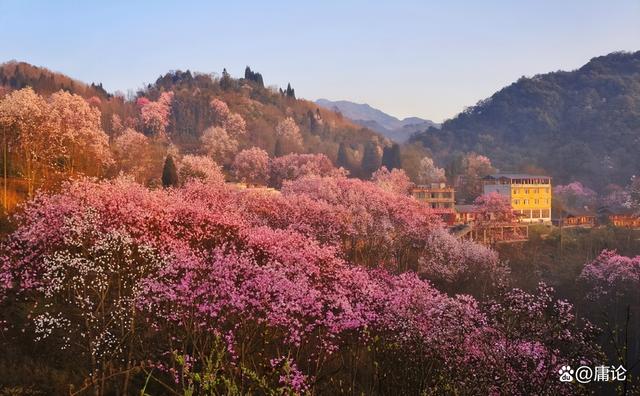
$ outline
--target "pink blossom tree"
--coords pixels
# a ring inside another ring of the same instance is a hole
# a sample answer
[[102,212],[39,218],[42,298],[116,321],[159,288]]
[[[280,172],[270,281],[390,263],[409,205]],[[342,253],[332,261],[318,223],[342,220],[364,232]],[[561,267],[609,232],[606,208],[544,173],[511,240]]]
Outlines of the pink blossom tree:
[[517,291],[486,308],[471,296],[443,294],[408,268],[410,263],[430,249],[442,227],[436,215],[409,197],[388,192],[369,182],[355,179],[309,176],[285,183],[281,194],[261,194],[257,190],[238,191],[204,183],[190,183],[176,189],[149,189],[126,179],[103,181],[80,180],[68,183],[56,194],[40,194],[16,217],[17,228],[3,244],[0,268],[2,303],[19,307],[2,340],[33,339],[34,345],[53,348],[86,378],[75,383],[100,394],[124,393],[133,375],[141,382],[160,383],[175,393],[214,391],[218,393],[307,392],[333,394],[346,390],[357,393],[452,393],[567,394],[573,390],[556,380],[558,361],[593,361],[588,340],[576,326],[568,303],[554,303],[550,295],[533,296]]
[[508,197],[506,197],[498,193],[492,192],[492,193],[481,195],[474,202],[475,210],[477,214],[477,218],[480,223],[489,224],[511,223],[516,219]]
[[403,169],[394,169],[390,171],[384,166],[372,174],[372,180],[376,185],[385,190],[388,191],[403,195],[408,195],[413,184]]
[[306,176],[320,176],[343,177],[347,175],[347,171],[342,168],[335,168],[330,159],[323,154],[290,154],[272,159],[271,167],[270,184],[276,188],[280,188],[285,180],[294,180]]
[[166,133],[166,129],[169,123],[169,118],[171,110],[171,104],[174,95],[173,92],[163,92],[157,101],[150,101],[149,99],[142,97],[137,100],[137,104],[140,110],[140,117],[143,127],[156,137],[164,137]]
[[233,165],[234,172],[237,179],[248,184],[259,185],[265,185],[269,176],[269,157],[266,151],[256,147],[255,147],[241,151],[241,152],[236,155]]
[[553,196],[558,206],[565,210],[592,208],[593,210],[596,203],[597,195],[594,191],[586,187],[577,181],[575,181],[566,185],[559,185],[553,188]]

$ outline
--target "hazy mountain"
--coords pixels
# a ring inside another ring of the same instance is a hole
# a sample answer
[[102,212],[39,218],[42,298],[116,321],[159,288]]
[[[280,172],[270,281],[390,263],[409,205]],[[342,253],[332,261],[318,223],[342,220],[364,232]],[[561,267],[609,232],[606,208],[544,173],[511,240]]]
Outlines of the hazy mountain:
[[340,112],[346,117],[359,124],[380,133],[389,138],[395,141],[404,142],[415,132],[424,131],[430,127],[438,127],[439,125],[431,121],[416,117],[409,117],[401,120],[367,104],[361,104],[343,100],[337,101],[332,101],[325,99],[318,99],[316,103],[325,108]]
[[432,130],[413,136],[412,141],[421,143],[435,153],[440,162],[450,163],[455,160],[456,154],[462,151],[473,151],[489,156],[499,169],[522,170],[534,166],[552,175],[556,184],[579,180],[594,188],[602,188],[610,183],[626,184],[631,176],[640,173],[640,52],[632,53],[615,53],[594,58],[582,67],[573,71],[559,71],[520,79],[451,119],[445,122],[440,130]]

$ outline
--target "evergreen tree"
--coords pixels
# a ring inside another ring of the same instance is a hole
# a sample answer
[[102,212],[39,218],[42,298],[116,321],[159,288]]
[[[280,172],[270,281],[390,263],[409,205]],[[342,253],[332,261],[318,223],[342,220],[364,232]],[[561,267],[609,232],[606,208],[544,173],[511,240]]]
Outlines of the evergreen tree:
[[395,143],[390,147],[385,147],[383,151],[382,160],[382,165],[386,167],[389,170],[402,168],[401,159],[400,148],[399,144]]
[[290,83],[288,83],[286,91],[286,96],[289,98],[295,99],[295,90],[291,87]]
[[178,186],[179,182],[177,170],[176,166],[173,159],[171,155],[168,155],[166,158],[163,169],[162,178],[162,183],[164,187],[174,187]]
[[342,167],[346,169],[350,169],[351,168],[349,159],[345,143],[341,142],[339,146],[338,152],[337,155],[337,165],[338,167]]
[[378,151],[378,147],[375,143],[370,141],[365,145],[364,150],[361,167],[365,177],[369,177],[374,172],[380,168],[381,163],[381,159]]
[[229,74],[226,69],[227,68],[223,68],[222,76],[220,80],[220,85],[223,90],[228,90],[231,86],[231,78]]
[[309,130],[313,133],[314,131],[315,133],[318,128],[318,122],[315,115],[313,111],[309,110],[308,109],[307,116],[309,123]]
[[279,157],[284,155],[284,149],[280,138],[279,138],[276,140],[274,152],[274,157]]

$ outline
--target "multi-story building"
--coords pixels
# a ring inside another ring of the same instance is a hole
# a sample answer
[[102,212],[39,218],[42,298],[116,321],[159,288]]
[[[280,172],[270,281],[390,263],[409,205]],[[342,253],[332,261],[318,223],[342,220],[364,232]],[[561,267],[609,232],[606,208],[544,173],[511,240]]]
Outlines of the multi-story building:
[[551,223],[551,177],[539,175],[501,173],[487,176],[483,180],[483,190],[484,194],[496,192],[508,198],[514,211],[522,222],[535,223]]
[[418,200],[428,204],[435,209],[449,209],[453,210],[455,205],[455,196],[454,189],[448,186],[444,183],[432,183],[429,185],[419,185],[412,189],[412,195]]

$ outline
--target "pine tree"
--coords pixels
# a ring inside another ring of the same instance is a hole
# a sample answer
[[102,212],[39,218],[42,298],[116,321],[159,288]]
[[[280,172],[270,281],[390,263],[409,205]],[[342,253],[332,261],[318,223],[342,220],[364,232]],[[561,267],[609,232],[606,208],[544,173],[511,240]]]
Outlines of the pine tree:
[[164,187],[174,187],[178,186],[179,182],[176,166],[173,159],[171,155],[168,155],[166,158],[163,169],[162,178],[162,183]]
[[351,168],[349,159],[345,143],[341,142],[339,146],[338,152],[337,155],[337,165],[338,167],[342,167],[346,169],[350,169]]
[[274,157],[279,157],[284,155],[284,149],[280,138],[279,138],[276,140],[274,152]]
[[220,85],[223,90],[228,90],[231,86],[231,78],[229,74],[226,69],[227,68],[223,68],[222,76],[220,80]]
[[399,169],[402,167],[401,160],[400,148],[399,144],[395,143],[390,147],[385,147],[383,151],[382,160],[382,165],[386,167],[389,170],[395,169]]
[[288,83],[286,91],[286,96],[289,98],[295,99],[295,90],[291,87],[290,83]]
[[377,145],[373,142],[368,142],[365,146],[362,161],[361,167],[365,177],[369,177],[372,173],[379,169],[381,164],[381,159],[379,155]]

